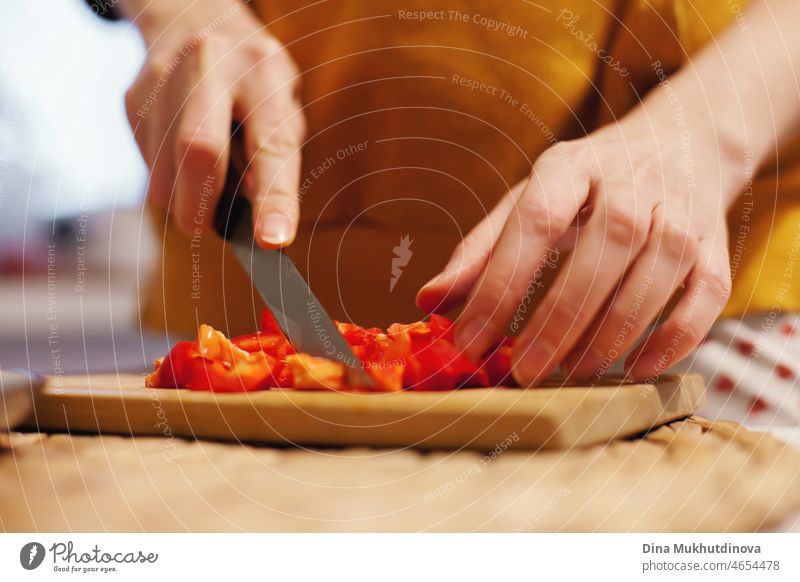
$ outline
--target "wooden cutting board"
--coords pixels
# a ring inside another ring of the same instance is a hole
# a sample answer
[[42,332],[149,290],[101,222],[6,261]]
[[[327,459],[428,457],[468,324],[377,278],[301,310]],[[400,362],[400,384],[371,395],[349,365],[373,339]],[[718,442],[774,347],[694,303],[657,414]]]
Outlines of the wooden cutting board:
[[409,392],[377,394],[282,390],[235,394],[219,394],[172,389],[146,389],[140,375],[92,375],[52,378],[36,397],[34,413],[25,425],[39,430],[123,434],[176,436],[293,445],[373,446],[491,450],[498,447],[562,449],[599,443],[634,435],[690,414],[702,403],[704,386],[699,375],[667,375],[654,384],[631,384],[609,379],[599,386],[564,386],[555,378],[544,386],[532,389],[503,388],[462,390],[442,392]]

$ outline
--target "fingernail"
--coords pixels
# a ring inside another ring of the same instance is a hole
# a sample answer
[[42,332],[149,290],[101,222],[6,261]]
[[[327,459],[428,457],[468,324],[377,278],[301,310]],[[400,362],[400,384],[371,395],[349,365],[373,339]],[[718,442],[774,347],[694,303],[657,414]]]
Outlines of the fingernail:
[[555,352],[549,345],[541,341],[535,341],[530,347],[519,354],[518,358],[513,367],[512,373],[516,382],[522,386],[530,385],[538,381],[543,373],[553,366],[553,356]]
[[660,353],[653,351],[642,353],[636,360],[628,360],[625,367],[632,376],[637,379],[646,379],[661,374],[667,366],[668,362],[662,360]]
[[268,215],[264,220],[260,231],[260,235],[263,241],[271,245],[283,245],[287,243],[291,240],[292,232],[292,225],[291,220],[286,216],[278,213],[274,213]]

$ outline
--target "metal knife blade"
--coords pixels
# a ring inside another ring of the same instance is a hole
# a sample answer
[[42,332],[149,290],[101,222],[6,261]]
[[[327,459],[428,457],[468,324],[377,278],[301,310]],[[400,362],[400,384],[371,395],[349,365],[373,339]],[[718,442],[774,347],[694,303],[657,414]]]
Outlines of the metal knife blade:
[[222,199],[217,210],[217,230],[231,247],[242,266],[250,276],[257,290],[286,336],[297,350],[311,355],[340,361],[345,364],[348,384],[353,387],[373,387],[373,381],[304,279],[292,260],[283,251],[260,248],[254,241],[252,222],[252,209],[248,199],[235,194],[240,182],[232,168],[229,173]]

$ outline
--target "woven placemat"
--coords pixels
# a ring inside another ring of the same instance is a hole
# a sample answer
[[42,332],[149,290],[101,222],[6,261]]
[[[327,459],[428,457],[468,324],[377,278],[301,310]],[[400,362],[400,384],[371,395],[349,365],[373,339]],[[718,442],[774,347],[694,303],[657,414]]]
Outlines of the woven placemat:
[[594,447],[555,452],[517,452],[505,444],[486,454],[362,449],[286,449],[175,439],[23,434],[4,436],[0,445],[0,529],[7,531],[605,531],[751,531],[765,528],[800,509],[800,452],[768,434],[751,432],[735,424],[693,418],[664,426],[640,438]]

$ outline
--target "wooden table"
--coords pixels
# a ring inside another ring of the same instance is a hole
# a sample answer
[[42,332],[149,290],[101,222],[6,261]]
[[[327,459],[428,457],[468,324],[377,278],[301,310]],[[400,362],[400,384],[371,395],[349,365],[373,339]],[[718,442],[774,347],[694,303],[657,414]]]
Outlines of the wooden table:
[[800,508],[800,452],[767,434],[749,432],[731,423],[714,423],[694,418],[665,426],[640,439],[566,451],[517,452],[509,450],[495,454],[403,451],[358,448],[305,450],[162,438],[23,433],[0,438],[0,531],[620,531],[738,531],[765,528]]

